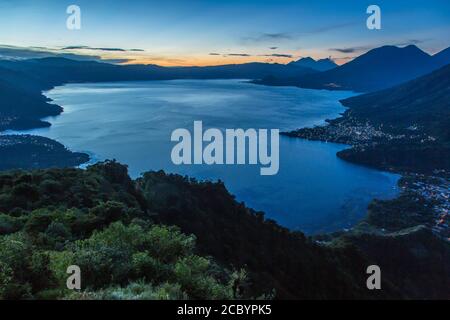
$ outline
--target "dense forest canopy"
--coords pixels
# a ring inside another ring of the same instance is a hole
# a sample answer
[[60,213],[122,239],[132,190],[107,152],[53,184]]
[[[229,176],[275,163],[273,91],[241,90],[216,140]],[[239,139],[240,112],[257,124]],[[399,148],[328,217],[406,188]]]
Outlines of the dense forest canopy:
[[[298,232],[293,233],[235,200],[226,190],[223,183],[201,182],[176,175],[168,175],[163,172],[149,172],[136,181],[129,179],[126,166],[109,161],[91,166],[86,169],[57,169],[5,172],[0,175],[0,298],[170,299],[301,298],[370,298],[421,297],[423,293],[430,297],[445,297],[448,293],[449,284],[445,279],[450,267],[449,246],[432,238],[428,231],[420,229],[381,237],[377,232],[367,233],[356,232],[326,239],[327,245],[322,245]],[[384,266],[383,292],[367,291],[365,269],[375,259]],[[82,290],[78,293],[65,288],[66,268],[72,264],[79,265],[83,271]],[[432,244],[433,251],[424,256],[415,254],[415,247]],[[389,263],[401,252],[402,259],[394,266]],[[397,272],[399,266],[404,269],[400,278]],[[418,264],[424,267],[418,269],[412,266]],[[377,220],[373,221],[373,228],[377,227]]]

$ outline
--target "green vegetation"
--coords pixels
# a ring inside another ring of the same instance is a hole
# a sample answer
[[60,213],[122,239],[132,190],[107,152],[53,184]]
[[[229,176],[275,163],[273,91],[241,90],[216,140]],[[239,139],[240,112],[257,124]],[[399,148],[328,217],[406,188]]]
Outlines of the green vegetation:
[[[125,166],[109,161],[91,166],[87,169],[52,169],[0,173],[0,299],[211,299],[262,298],[295,299],[449,298],[450,294],[450,245],[425,227],[434,218],[427,200],[406,194],[391,201],[375,201],[370,205],[368,217],[351,231],[311,239],[298,232],[292,232],[235,200],[222,183],[202,182],[162,172],[149,172],[136,181],[130,179]],[[334,137],[342,142],[354,138],[347,132],[360,131],[361,123],[371,122],[374,126],[365,126],[362,142],[353,149],[340,152],[339,156],[345,159],[386,169],[424,171],[450,168],[449,135],[449,66],[399,87],[342,101],[349,109],[343,118],[330,122],[357,121],[332,131],[318,128],[303,133],[313,138]],[[50,58],[20,62],[0,61],[0,97],[0,130],[29,128],[50,125],[40,120],[44,116],[59,114],[62,110],[41,95],[41,91],[68,82],[127,80],[147,80],[159,77],[148,72],[159,72],[159,67],[135,66],[122,67],[99,63]],[[70,152],[54,140],[31,136],[0,136],[0,169],[75,166],[88,160],[88,155]],[[365,270],[369,264],[378,264],[383,272],[382,291],[367,291]],[[82,288],[81,292],[66,290],[67,267],[72,264],[80,265],[82,272]],[[173,69],[161,79],[185,78],[197,69]],[[211,78],[223,68],[212,67],[199,72],[197,78]],[[246,72],[267,74],[258,64],[248,64]],[[293,75],[287,75],[289,83],[297,81]],[[386,132],[380,139],[377,127]],[[388,77],[383,76],[380,83],[384,86]]]
[[[448,296],[449,283],[444,280],[450,269],[449,245],[419,227],[397,230],[382,234],[365,222],[353,232],[320,239],[320,244],[298,232],[291,232],[235,200],[222,183],[202,182],[162,172],[149,172],[136,181],[130,179],[125,166],[109,161],[91,166],[87,169],[55,169],[7,172],[0,174],[0,297],[6,299],[230,299],[242,298],[315,299],[340,298],[442,298]],[[383,291],[368,291],[365,286],[367,266],[376,262],[383,270]],[[82,273],[82,291],[66,290],[67,267],[73,264],[80,266]],[[397,259],[403,255],[405,260]]]
[[419,225],[431,225],[435,218],[435,214],[430,204],[423,197],[419,197],[415,195],[403,194],[397,198],[390,200],[374,200],[369,206],[366,220],[369,224],[378,228],[390,231],[397,231]]
[[[421,225],[393,232],[385,232],[381,234],[377,229],[371,232],[364,230],[358,231],[359,228],[364,229],[365,222],[351,232],[340,237],[338,241],[344,241],[354,246],[368,255],[376,264],[380,266],[384,277],[388,277],[393,290],[403,297],[418,299],[448,299],[450,292],[450,244],[433,235],[429,228]],[[393,207],[391,212],[399,212],[400,207]]]
[[[236,283],[245,281],[245,272],[231,272],[219,266],[209,258],[200,256],[195,253],[196,236],[182,234],[178,228],[154,224],[145,210],[145,205],[140,195],[135,191],[133,183],[129,178],[125,167],[114,163],[91,166],[87,171],[71,169],[62,170],[56,169],[43,171],[7,173],[0,175],[0,212],[7,212],[0,215],[0,297],[5,299],[28,298],[50,298],[173,299],[187,298],[196,299],[230,299],[241,297],[235,287]],[[66,289],[67,267],[73,263],[81,267],[84,292],[76,293]]]

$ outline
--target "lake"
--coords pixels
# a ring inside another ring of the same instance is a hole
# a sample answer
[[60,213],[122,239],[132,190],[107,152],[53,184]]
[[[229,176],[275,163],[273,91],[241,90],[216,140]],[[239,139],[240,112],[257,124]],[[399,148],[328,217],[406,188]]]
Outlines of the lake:
[[322,124],[326,118],[335,118],[345,110],[338,101],[353,94],[349,92],[335,92],[284,87],[272,87],[258,86],[238,80],[176,80],[161,81],[82,84],[70,84],[55,88],[45,94],[65,110],[62,115],[45,119],[53,124],[50,128],[32,130],[25,132],[45,136],[59,141],[74,151],[83,151],[91,154],[94,160],[115,159],[129,166],[130,174],[135,178],[145,171],[163,169],[167,171],[195,177],[200,179],[223,180],[232,194],[252,208],[266,212],[266,216],[289,228],[310,233],[327,232],[350,227],[365,215],[368,203],[374,198],[392,198],[398,193],[396,185],[399,176],[344,162],[336,157],[336,153],[348,146],[323,142],[314,142],[280,136],[280,166],[278,174],[273,176],[260,176],[259,165],[173,165],[170,158],[171,150],[175,143],[170,141],[171,132],[178,128],[186,128],[192,131],[194,120],[202,120],[204,128],[261,128],[287,130]]

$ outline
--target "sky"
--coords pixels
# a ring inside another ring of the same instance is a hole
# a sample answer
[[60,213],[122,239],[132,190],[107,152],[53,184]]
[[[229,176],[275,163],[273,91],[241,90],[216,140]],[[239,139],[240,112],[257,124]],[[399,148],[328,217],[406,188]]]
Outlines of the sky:
[[[49,53],[70,56],[89,56],[117,63],[142,63],[168,66],[205,65],[214,65],[255,61],[286,63],[309,55],[315,59],[331,57],[340,65],[373,48],[383,45],[395,45],[402,46],[413,44],[432,54],[450,46],[450,1],[446,0],[370,0],[324,0],[320,1],[294,0],[258,0],[169,0],[163,1],[141,0],[123,1],[105,0],[0,0],[0,57],[16,54],[20,57],[41,56]],[[381,9],[381,30],[370,30],[366,27],[367,7],[376,3]],[[81,10],[81,30],[68,30],[65,22],[69,16],[66,12],[68,5],[78,5]]]

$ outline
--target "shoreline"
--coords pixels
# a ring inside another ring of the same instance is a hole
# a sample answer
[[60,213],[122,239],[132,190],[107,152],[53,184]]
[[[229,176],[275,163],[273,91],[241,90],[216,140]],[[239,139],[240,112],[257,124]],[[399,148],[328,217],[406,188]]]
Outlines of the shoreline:
[[[357,219],[353,219],[352,223],[346,227],[340,228],[336,230],[344,230],[347,228],[352,228],[358,224],[362,219],[364,219],[367,213],[367,206],[364,206],[363,212],[361,209],[361,216]],[[90,165],[95,164],[93,157],[87,153],[89,157],[89,160],[78,165],[76,167],[80,168],[84,168]],[[49,103],[53,102],[54,100],[48,97],[47,93],[53,89],[47,89],[49,90],[42,91],[42,95],[49,101]],[[319,234],[326,233],[337,232],[335,231],[317,231],[319,232],[312,233],[311,236]],[[328,123],[335,120],[331,120],[324,118],[320,121],[323,123]],[[336,119],[341,119],[343,116],[343,111],[339,111],[341,112]],[[303,230],[300,228],[292,228],[292,231],[299,230]],[[64,108],[61,106],[62,112],[58,115],[60,115],[64,112]],[[370,198],[370,201],[372,201],[376,198]],[[345,143],[347,146],[349,145],[346,140]],[[343,144],[343,142],[337,142],[335,143]],[[398,195],[393,195],[394,198]],[[313,88],[308,90],[314,90]],[[52,87],[55,88],[56,86]],[[66,84],[61,84],[64,85]],[[384,170],[379,170],[382,171]]]
[[[337,222],[333,221],[325,221],[331,226],[328,228],[319,228],[311,233],[311,228],[307,225],[304,227],[291,225],[291,230],[293,231],[297,230],[302,231],[308,230],[308,234],[312,236],[318,234],[334,232],[337,230],[343,230],[347,228],[351,228],[358,224],[363,219],[364,219],[367,213],[367,207],[370,202],[374,200],[377,197],[373,194],[369,196],[365,196],[363,203],[359,203],[356,211],[356,205],[348,210],[349,214],[345,213],[342,217],[342,221]],[[398,196],[398,189],[396,186],[397,178],[391,182],[387,188],[390,188],[383,194],[379,194],[378,197],[385,199],[391,199]],[[324,116],[320,117],[320,122],[313,122],[316,123],[323,124],[327,122],[330,117],[342,117],[342,113],[346,110],[340,105],[336,112],[330,113]],[[339,208],[332,212],[338,217],[340,214]],[[338,105],[338,100],[342,98],[342,95],[332,101]],[[337,228],[330,227],[338,223],[342,225]],[[274,216],[278,216],[277,211],[273,210]],[[261,207],[254,203],[254,207],[260,209]],[[82,165],[82,167],[93,163],[90,162]],[[282,208],[283,204],[281,202],[278,208]],[[304,89],[307,90],[316,91],[312,89]],[[391,190],[391,186],[395,191],[395,192]],[[282,221],[282,217],[278,219]],[[346,219],[348,214],[349,219]],[[335,152],[332,153],[334,157]],[[144,168],[142,172],[146,171]],[[265,208],[269,211],[272,211],[269,209]],[[302,213],[300,210],[298,214]],[[354,213],[358,211],[359,214]],[[300,88],[296,89],[304,90]],[[275,218],[273,219],[279,221]],[[350,213],[350,211],[354,212]]]
[[[441,277],[446,271],[436,267],[444,261],[447,268],[450,235],[443,234],[441,219],[437,221],[435,210],[445,209],[439,199],[425,199],[425,193],[436,193],[434,189],[429,190],[427,178],[421,177],[401,178],[404,188],[396,198],[388,200],[373,199],[357,221],[348,229],[306,236],[303,232],[283,227],[274,220],[236,200],[222,182],[201,181],[163,172],[150,171],[135,179],[130,178],[125,165],[107,161],[85,169],[70,169],[71,174],[64,174],[65,170],[33,170],[32,175],[60,174],[62,179],[73,179],[73,184],[82,186],[74,189],[84,195],[86,185],[91,186],[87,173],[94,173],[97,180],[100,175],[105,183],[113,183],[112,191],[98,193],[110,200],[123,199],[125,193],[152,205],[149,217],[164,225],[176,226],[186,233],[198,236],[201,252],[213,257],[225,264],[250,266],[255,286],[260,286],[275,278],[281,297],[297,297],[306,279],[315,277],[328,279],[328,275],[341,270],[346,280],[355,278],[354,283],[364,286],[365,280],[357,279],[367,265],[374,264],[382,266],[385,282],[383,294],[388,289],[394,297],[416,297],[416,293],[431,287],[437,291],[436,296],[441,297],[447,288]],[[137,196],[136,190],[141,190],[149,198]],[[313,270],[324,270],[323,276],[317,275]],[[217,203],[225,201],[227,205],[217,207]],[[224,248],[229,248],[230,254],[224,254]],[[304,274],[306,278],[298,278],[297,273]],[[341,121],[342,117],[325,122]],[[417,270],[416,265],[424,265],[423,269]],[[403,270],[400,278],[397,274],[398,269]],[[59,188],[62,192],[68,192],[68,188]],[[257,251],[258,260],[252,259]],[[89,197],[96,193],[89,190]],[[416,247],[421,250],[418,256]],[[69,194],[68,199],[72,199],[73,195]],[[136,211],[126,210],[132,214]],[[53,213],[57,218],[59,213]],[[331,284],[336,282],[331,278]]]
[[[77,167],[90,163],[91,157],[88,153],[73,151],[69,149],[63,144],[53,139],[42,136],[26,133],[26,131],[50,127],[52,124],[44,119],[54,116],[59,116],[64,112],[64,108],[54,103],[52,99],[48,97],[44,94],[57,86],[43,90],[40,93],[46,105],[58,111],[57,113],[53,112],[37,119],[26,120],[26,124],[15,126],[8,125],[0,131],[0,150],[4,156],[0,160],[0,171],[20,169],[26,170],[39,169],[51,167]],[[33,152],[33,156],[26,159],[20,155]],[[18,131],[25,131],[21,134],[13,133]],[[20,163],[19,167],[16,163]]]
[[[378,139],[377,141],[393,139],[397,139],[398,136],[386,133],[368,123],[361,124],[354,119],[349,118],[348,115],[350,109],[341,102],[346,110],[334,119],[324,119],[325,124],[312,127],[305,127],[288,132],[280,132],[281,135],[294,138],[300,138],[312,141],[330,142],[334,143],[343,144],[350,147],[336,153],[339,158],[356,164],[361,165],[384,172],[400,174],[401,178],[397,181],[397,187],[401,189],[400,181],[404,178],[408,176],[408,173],[381,166],[372,166],[368,164],[350,160],[342,155],[349,150],[353,150],[356,148],[364,147],[373,142],[374,139]],[[80,153],[67,150],[71,154],[65,154],[66,165],[79,168],[84,168],[95,163],[93,157],[87,153]],[[342,232],[346,230],[351,230],[358,227],[359,224],[367,219],[368,213],[368,209],[373,202],[378,200],[373,198],[366,209],[365,213],[359,221],[353,223],[349,229],[344,228],[334,232]],[[64,112],[64,108],[56,104],[52,104],[53,100],[46,95],[52,88],[41,91],[41,94],[49,104],[57,106],[61,109],[60,115]],[[403,190],[393,199],[397,199],[403,196],[404,190]],[[59,144],[57,141],[49,139],[56,145]],[[29,169],[40,168],[31,165]],[[76,164],[74,161],[74,157],[79,160]],[[40,136],[33,136],[36,140]],[[325,234],[335,233],[333,232],[327,232]],[[310,235],[313,237],[319,233]]]
[[[436,170],[426,173],[400,169],[394,166],[387,166],[383,164],[370,164],[363,161],[359,161],[358,157],[352,156],[371,147],[390,143],[391,141],[400,142],[407,140],[429,139],[429,136],[415,132],[409,136],[396,132],[387,132],[378,127],[372,126],[368,120],[364,124],[348,115],[352,110],[343,104],[346,109],[342,116],[334,119],[327,119],[325,125],[308,128],[301,128],[287,132],[281,132],[280,135],[312,141],[318,141],[344,144],[350,147],[336,153],[336,156],[345,161],[386,172],[400,175],[397,186],[400,190],[399,195],[392,201],[414,201],[419,198],[426,202],[425,206],[433,206],[434,214],[425,221],[419,220],[420,224],[424,223],[434,234],[445,241],[450,242],[450,172]],[[373,199],[364,218],[349,230],[360,227],[360,223],[366,223],[370,216],[370,206],[380,200]],[[404,223],[411,224],[414,220]]]

